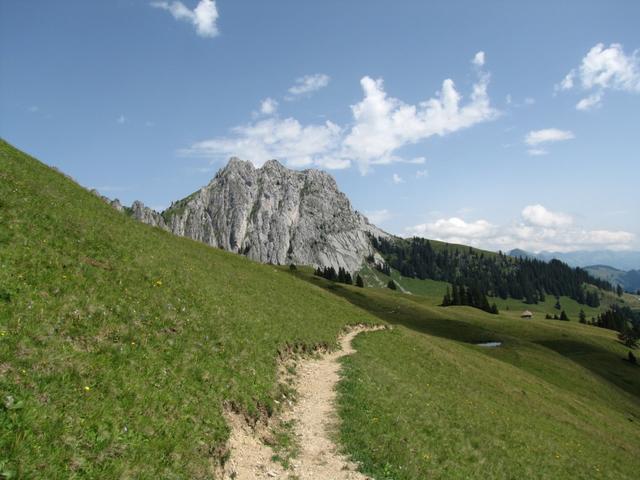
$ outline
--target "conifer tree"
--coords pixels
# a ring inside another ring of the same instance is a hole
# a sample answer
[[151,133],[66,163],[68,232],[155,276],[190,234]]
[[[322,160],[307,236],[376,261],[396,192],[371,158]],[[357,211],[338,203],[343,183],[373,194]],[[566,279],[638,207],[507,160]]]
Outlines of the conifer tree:
[[452,300],[451,305],[461,305],[460,291],[459,287],[455,284],[453,284],[452,289]]
[[447,286],[447,289],[442,302],[442,306],[447,307],[445,306],[450,306],[452,303],[451,295],[449,286]]
[[357,287],[364,288],[364,282],[360,274],[357,274],[356,279],[356,285]]

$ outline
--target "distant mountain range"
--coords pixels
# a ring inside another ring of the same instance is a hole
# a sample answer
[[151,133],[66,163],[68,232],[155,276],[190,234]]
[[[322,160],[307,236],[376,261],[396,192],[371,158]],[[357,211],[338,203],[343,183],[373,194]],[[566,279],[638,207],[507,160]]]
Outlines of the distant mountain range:
[[585,268],[589,273],[595,277],[608,281],[614,285],[620,284],[625,290],[634,293],[640,291],[640,270],[632,270],[626,271],[620,270],[604,265],[595,265],[586,267]]
[[534,253],[519,249],[509,251],[509,255],[517,257],[534,258],[546,261],[557,259],[562,261],[573,267],[586,267],[596,265],[604,265],[612,267],[619,270],[627,271],[640,269],[640,251],[614,251],[606,250],[586,251],[560,252],[551,252],[543,251],[538,253]]
[[606,280],[615,285],[621,285],[626,291],[635,292],[640,288],[640,251],[609,251],[605,250],[595,251],[553,252],[544,252],[534,253],[519,249],[510,250],[509,255],[516,257],[531,258],[547,261],[555,258],[564,262],[573,267],[581,267],[597,278]]

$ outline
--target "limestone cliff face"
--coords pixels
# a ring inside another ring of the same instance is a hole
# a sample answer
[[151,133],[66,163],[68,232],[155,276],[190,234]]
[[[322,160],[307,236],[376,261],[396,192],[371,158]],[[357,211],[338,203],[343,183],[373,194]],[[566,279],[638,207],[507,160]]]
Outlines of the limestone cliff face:
[[360,268],[366,256],[374,253],[367,233],[387,238],[386,233],[369,223],[364,216],[353,210],[347,197],[338,190],[335,180],[327,173],[317,170],[294,171],[286,168],[273,159],[257,170],[250,162],[233,158],[207,186],[184,199],[173,203],[171,207],[160,214],[137,202],[132,205],[132,215],[141,221],[208,244],[245,255],[255,260],[266,263],[343,267],[352,272]]
[[154,226],[169,230],[161,214],[147,207],[140,201],[134,201],[131,207],[131,215],[138,220],[144,223]]

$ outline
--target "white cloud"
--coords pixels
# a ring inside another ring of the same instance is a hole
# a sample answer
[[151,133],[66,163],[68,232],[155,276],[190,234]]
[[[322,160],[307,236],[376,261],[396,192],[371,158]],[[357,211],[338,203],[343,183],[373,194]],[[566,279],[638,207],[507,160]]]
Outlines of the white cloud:
[[629,55],[625,54],[622,45],[615,43],[606,48],[604,44],[598,42],[585,56],[577,69],[572,69],[556,87],[556,90],[571,90],[579,83],[583,91],[596,91],[576,104],[577,110],[587,110],[600,104],[605,90],[615,90],[633,93],[640,93],[640,51],[636,50]]
[[575,70],[572,70],[572,71],[568,73],[560,83],[560,84],[555,86],[556,90],[568,90],[573,88],[574,86],[574,80],[576,75]]
[[517,108],[528,107],[534,105],[536,102],[534,98],[530,97],[525,97],[522,101],[522,102],[515,101],[512,95],[511,94],[507,94],[505,98],[505,103],[510,106],[514,106],[512,107]]
[[265,115],[271,115],[275,113],[277,111],[278,103],[277,101],[269,97],[269,98],[264,99],[261,103],[260,112]]
[[545,227],[559,227],[569,225],[574,222],[573,221],[572,217],[566,214],[559,212],[553,212],[547,209],[543,206],[539,204],[526,206],[521,213],[523,219],[530,225]]
[[428,176],[428,170],[424,169],[422,170],[420,170],[416,171],[416,178],[424,178]]
[[125,116],[121,114],[116,120],[117,123],[120,124],[124,124],[126,122],[126,118]]
[[[184,153],[209,157],[213,160],[219,160],[229,156],[238,156],[250,160],[259,165],[272,158],[277,158],[293,166],[307,166],[312,164],[326,168],[346,168],[355,162],[364,175],[372,165],[398,162],[425,164],[425,157],[406,159],[398,155],[397,151],[408,145],[417,143],[435,135],[442,136],[495,118],[499,113],[491,106],[487,90],[489,75],[478,70],[479,79],[473,86],[469,100],[464,104],[451,79],[445,80],[437,97],[426,100],[416,105],[407,104],[386,94],[382,79],[375,80],[367,76],[361,79],[364,97],[359,103],[351,106],[353,120],[350,126],[341,127],[332,122],[304,125],[294,118],[280,119],[270,118],[233,128],[230,135],[199,142],[184,150]],[[297,95],[309,92],[326,81],[308,81],[303,77],[289,92]]]
[[365,212],[365,215],[369,221],[373,224],[378,225],[383,223],[391,218],[392,216],[389,210],[385,209],[370,211]]
[[417,225],[406,229],[407,235],[414,235],[454,243],[459,243],[494,250],[506,250],[518,248],[534,251],[548,250],[553,251],[568,251],[599,248],[612,249],[628,249],[632,247],[636,238],[634,234],[624,231],[590,230],[574,225],[573,220],[569,215],[551,211],[540,205],[532,205],[524,208],[520,219],[507,225],[498,226],[483,219],[468,222],[456,217],[439,219],[433,222]]
[[295,83],[288,91],[290,95],[287,99],[292,99],[304,95],[310,94],[327,86],[330,81],[330,77],[325,74],[315,74],[311,75],[306,75],[297,79]]
[[344,141],[343,155],[356,161],[364,174],[373,164],[386,164],[399,160],[395,152],[404,146],[416,143],[435,135],[441,136],[496,118],[498,112],[491,106],[487,91],[489,75],[481,72],[479,80],[473,87],[470,99],[465,105],[461,105],[461,97],[451,79],[446,79],[437,97],[426,100],[416,105],[407,104],[398,99],[386,95],[382,79],[375,80],[367,76],[362,79],[361,83],[364,93],[364,99],[351,107],[354,119],[354,124]]
[[602,91],[598,91],[580,100],[576,105],[576,109],[583,111],[589,110],[600,106],[602,101],[603,93]]
[[404,183],[404,179],[399,175],[397,173],[393,173],[392,178],[393,183],[395,184],[399,184]]
[[406,232],[412,235],[435,239],[439,239],[453,243],[469,243],[476,239],[482,239],[492,237],[495,233],[496,227],[485,220],[478,220],[474,222],[467,222],[457,217],[452,217],[447,219],[439,219],[434,222],[421,224],[408,228]]
[[200,0],[196,7],[192,11],[180,1],[155,1],[151,3],[151,6],[169,11],[176,20],[182,20],[187,21],[193,24],[199,36],[212,38],[218,35],[217,20],[219,15],[217,9],[215,0]]
[[482,51],[478,51],[480,52],[477,52],[472,61],[473,64],[479,67],[480,67],[484,66],[485,62],[485,53]]
[[563,141],[569,140],[575,138],[573,133],[570,131],[553,128],[531,131],[525,136],[525,142],[527,145],[534,146],[544,143]]
[[528,149],[527,152],[530,156],[543,156],[548,154],[548,151],[542,148],[531,148],[533,149]]
[[339,158],[331,158],[330,153],[336,151],[341,137],[341,128],[330,121],[323,124],[302,126],[296,119],[290,118],[283,119],[269,118],[248,125],[236,127],[232,130],[233,136],[202,141],[191,146],[183,153],[212,158],[235,156],[252,161],[256,166],[260,166],[270,159],[278,159],[294,167],[308,166],[314,164],[330,168],[347,168],[351,163]]

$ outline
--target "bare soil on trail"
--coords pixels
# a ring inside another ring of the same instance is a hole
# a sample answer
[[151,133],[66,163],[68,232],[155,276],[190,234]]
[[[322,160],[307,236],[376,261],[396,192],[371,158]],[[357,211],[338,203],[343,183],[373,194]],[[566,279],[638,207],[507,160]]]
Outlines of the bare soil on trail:
[[287,422],[293,421],[297,454],[291,461],[291,469],[284,469],[281,464],[273,461],[274,451],[263,441],[270,436],[270,428],[266,425],[251,428],[239,414],[227,414],[227,420],[232,431],[229,442],[230,458],[225,466],[224,479],[246,480],[261,479],[336,480],[366,480],[370,478],[357,471],[357,465],[339,453],[338,449],[332,439],[338,425],[338,419],[335,408],[336,394],[335,388],[340,378],[340,358],[355,353],[351,343],[355,336],[362,332],[379,330],[385,327],[368,327],[358,326],[349,331],[338,340],[342,349],[310,359],[305,359],[298,363],[295,380],[293,386],[297,392],[297,399],[295,403],[280,414],[280,421]]

